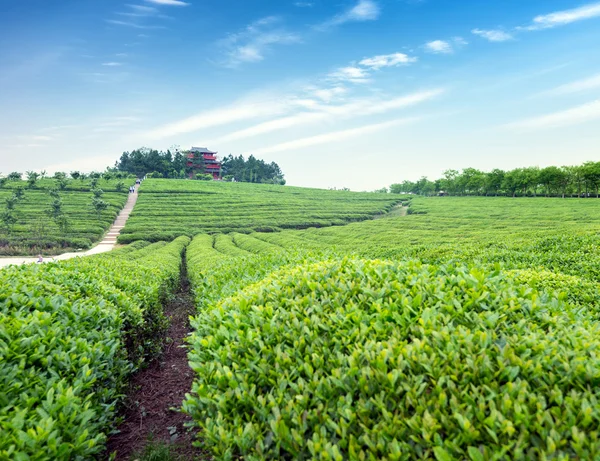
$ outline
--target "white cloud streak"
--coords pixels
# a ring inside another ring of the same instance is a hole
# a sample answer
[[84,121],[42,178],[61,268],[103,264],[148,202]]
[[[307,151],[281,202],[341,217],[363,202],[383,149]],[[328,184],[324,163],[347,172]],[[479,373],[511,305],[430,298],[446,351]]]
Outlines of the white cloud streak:
[[145,0],[146,2],[159,5],[170,6],[187,6],[190,4],[189,3],[179,0]]
[[449,42],[442,40],[435,40],[425,44],[425,50],[432,53],[441,54],[449,54],[453,52],[452,46]]
[[598,88],[600,88],[600,73],[591,77],[562,85],[544,93],[544,94],[557,95],[573,94],[574,93],[582,92]]
[[385,67],[393,67],[401,65],[405,65],[417,62],[418,58],[409,56],[403,53],[394,53],[392,54],[375,56],[370,58],[366,58],[359,62],[360,65],[371,68],[376,70]]
[[366,69],[355,66],[346,66],[348,67],[343,67],[328,75],[328,79],[336,81],[342,81],[354,83],[365,83],[369,82],[369,74]]
[[576,125],[588,122],[593,120],[600,119],[600,100],[596,100],[589,103],[585,104],[569,109],[537,117],[527,119],[505,125],[506,128],[517,130],[541,130]]
[[210,142],[214,144],[233,141],[266,134],[276,131],[308,124],[355,118],[363,116],[374,115],[409,107],[435,98],[443,93],[443,89],[433,89],[435,90],[424,91],[385,100],[378,98],[372,98],[358,99],[345,104],[320,106],[313,112],[303,112],[258,124],[248,128],[234,132]]
[[378,132],[393,127],[416,122],[421,119],[416,117],[397,119],[385,122],[363,126],[361,127],[343,130],[328,133],[309,137],[302,138],[282,143],[272,146],[252,151],[253,154],[267,154],[304,148],[322,144],[337,142]]
[[158,127],[146,133],[145,136],[150,139],[156,140],[187,133],[198,131],[202,129],[215,127],[241,121],[271,116],[280,115],[289,111],[289,102],[284,100],[269,100],[267,101],[243,102],[229,106],[213,110],[209,110],[181,120]]
[[359,0],[353,7],[318,26],[317,29],[327,29],[333,26],[336,26],[351,22],[360,22],[377,20],[380,16],[381,10],[378,4],[373,0]]
[[553,28],[558,26],[565,25],[583,20],[600,17],[600,2],[592,3],[573,9],[560,11],[538,16],[533,19],[533,23],[532,25],[520,28],[527,30],[539,30]]
[[264,60],[266,52],[270,49],[272,45],[281,45],[297,43],[301,41],[300,35],[289,32],[281,26],[281,18],[274,16],[269,16],[256,21],[250,24],[240,32],[232,34],[225,39],[220,41],[220,45],[225,48],[228,56],[223,64],[227,67],[237,67],[241,64],[246,63],[258,62]]
[[473,29],[472,34],[479,36],[489,41],[494,42],[502,42],[512,40],[514,37],[510,34],[504,31],[500,30],[491,30]]

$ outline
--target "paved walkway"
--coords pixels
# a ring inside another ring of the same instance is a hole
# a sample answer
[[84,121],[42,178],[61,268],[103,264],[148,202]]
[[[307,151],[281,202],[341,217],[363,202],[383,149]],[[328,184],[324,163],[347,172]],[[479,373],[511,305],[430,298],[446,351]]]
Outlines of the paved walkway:
[[[70,259],[75,257],[88,256],[102,253],[110,251],[114,248],[117,242],[117,238],[124,226],[134,207],[138,197],[137,188],[135,193],[130,194],[124,207],[119,214],[102,241],[94,247],[89,250],[82,252],[76,252],[66,253],[56,256],[44,258],[44,262],[49,262]],[[5,258],[0,258],[0,268],[15,264],[36,263],[38,258],[32,257],[7,257]]]

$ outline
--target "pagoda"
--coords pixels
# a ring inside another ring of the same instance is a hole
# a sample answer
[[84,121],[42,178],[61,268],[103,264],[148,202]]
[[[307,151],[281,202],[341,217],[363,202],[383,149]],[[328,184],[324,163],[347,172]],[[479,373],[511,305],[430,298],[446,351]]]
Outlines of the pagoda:
[[214,180],[218,180],[221,179],[221,162],[218,160],[217,153],[202,147],[192,147],[187,153],[187,166],[190,171],[190,178],[193,178],[198,171],[202,171],[205,173],[212,175]]

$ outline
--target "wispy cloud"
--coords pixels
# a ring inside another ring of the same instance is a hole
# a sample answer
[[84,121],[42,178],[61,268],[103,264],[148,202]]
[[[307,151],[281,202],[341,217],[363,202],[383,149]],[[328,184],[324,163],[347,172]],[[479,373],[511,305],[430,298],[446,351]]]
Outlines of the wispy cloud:
[[302,138],[274,145],[274,146],[253,150],[252,154],[266,154],[286,151],[309,147],[322,144],[338,142],[344,140],[362,136],[384,130],[393,127],[416,122],[421,119],[416,117],[397,119],[385,122],[349,129],[331,132],[324,134]]
[[511,40],[514,38],[511,34],[506,32],[502,30],[491,30],[473,29],[472,34],[479,36],[488,40],[492,42],[502,42]]
[[538,130],[562,127],[576,125],[588,122],[593,120],[600,119],[600,99],[595,101],[562,111],[523,120],[505,125],[505,128],[517,130]]
[[180,0],[145,0],[146,2],[159,5],[172,6],[187,6],[191,4]]
[[309,89],[315,97],[326,102],[329,102],[336,98],[342,96],[347,93],[348,89],[343,86],[335,86],[330,88],[313,88]]
[[592,3],[577,8],[555,12],[535,17],[532,24],[528,26],[519,28],[526,30],[538,30],[547,29],[591,18],[600,17],[600,2]]
[[202,112],[195,115],[178,121],[154,128],[144,135],[150,139],[161,139],[185,133],[189,133],[212,127],[230,124],[236,122],[284,114],[290,110],[289,99],[273,97],[272,99],[239,101],[232,105]]
[[103,65],[101,66],[114,67],[122,66],[122,63],[118,62],[106,62],[101,64]]
[[130,4],[126,5],[131,8],[133,10],[137,12],[142,13],[149,15],[156,14],[159,10],[155,7],[143,5]]
[[454,51],[452,46],[449,42],[442,40],[435,40],[425,44],[425,50],[432,53],[441,54],[449,54]]
[[361,67],[353,66],[348,66],[340,68],[333,72],[328,75],[328,79],[336,81],[348,82],[355,83],[365,83],[369,82],[369,74],[367,70]]
[[590,90],[600,88],[600,74],[596,74],[596,75],[583,79],[559,86],[551,90],[547,91],[542,94],[546,95],[560,95],[571,94]]
[[294,6],[302,8],[312,7],[314,6],[314,2],[298,1],[294,3]]
[[351,22],[357,22],[372,21],[378,19],[381,13],[381,10],[378,4],[373,0],[359,0],[354,6],[342,13],[337,15],[324,23],[317,26],[317,29],[325,29]]
[[224,142],[229,142],[261,135],[284,129],[296,127],[303,125],[335,121],[342,119],[348,119],[384,113],[413,106],[435,98],[443,93],[443,89],[435,89],[392,98],[383,99],[379,97],[356,99],[344,104],[316,106],[312,112],[301,112],[265,122],[231,133],[211,142],[216,144]]
[[376,70],[385,67],[393,67],[401,65],[404,65],[416,62],[418,59],[415,57],[411,57],[403,53],[394,53],[392,54],[375,56],[370,58],[366,58],[359,62],[360,65],[371,68]]
[[469,44],[463,37],[458,36],[453,38],[450,40],[437,40],[431,41],[427,43],[423,46],[426,52],[437,54],[450,54],[459,49]]
[[140,29],[163,29],[166,27],[159,25],[152,25],[140,24],[136,22],[130,21],[126,21],[110,19],[107,19],[106,22],[115,25],[117,25],[129,27]]
[[218,43],[226,50],[227,58],[222,64],[228,67],[237,67],[244,63],[258,62],[264,60],[266,54],[273,45],[281,45],[297,43],[301,41],[300,35],[287,31],[282,25],[281,18],[276,16],[269,16],[258,20],[248,25],[241,31],[230,35]]

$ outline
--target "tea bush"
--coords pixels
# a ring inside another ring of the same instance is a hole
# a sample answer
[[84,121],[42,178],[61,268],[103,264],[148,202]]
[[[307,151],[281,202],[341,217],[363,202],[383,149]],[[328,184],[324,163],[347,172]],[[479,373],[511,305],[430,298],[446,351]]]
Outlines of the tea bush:
[[592,312],[567,305],[562,295],[558,298],[543,295],[496,270],[458,265],[425,265],[417,261],[395,262],[343,259],[296,267],[266,276],[264,280],[219,303],[204,306],[194,320],[190,361],[197,377],[184,406],[202,429],[202,437],[219,459],[435,459],[439,460],[562,459],[598,459],[600,455],[600,326]]
[[[162,310],[162,302],[178,282],[182,253],[189,240],[184,237],[160,248],[139,245],[132,251],[71,260],[58,263],[12,267],[0,271],[0,460],[42,460],[91,459],[102,451],[107,432],[113,428],[116,407],[130,373],[141,365],[144,358],[155,354],[161,349],[160,339],[168,324]],[[135,261],[127,261],[135,253]]]

